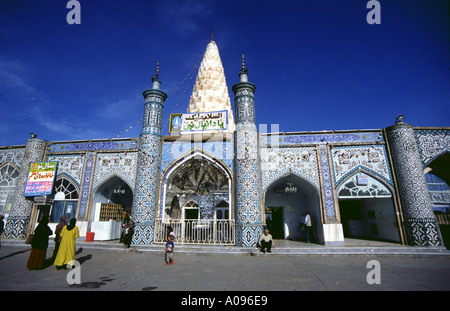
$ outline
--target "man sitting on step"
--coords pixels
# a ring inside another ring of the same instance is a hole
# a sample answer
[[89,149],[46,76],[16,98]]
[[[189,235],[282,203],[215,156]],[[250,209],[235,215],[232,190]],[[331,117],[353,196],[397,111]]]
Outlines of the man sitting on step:
[[265,249],[267,249],[267,252],[271,253],[271,248],[275,246],[273,242],[273,239],[271,234],[269,234],[269,230],[266,229],[264,235],[261,236],[259,241],[260,251],[264,253],[265,253]]

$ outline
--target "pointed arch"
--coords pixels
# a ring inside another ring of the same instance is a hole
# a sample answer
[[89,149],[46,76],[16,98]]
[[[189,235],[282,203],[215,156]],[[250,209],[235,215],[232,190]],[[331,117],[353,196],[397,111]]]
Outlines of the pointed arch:
[[343,177],[335,187],[336,192],[337,194],[340,188],[346,183],[357,175],[362,173],[367,175],[379,182],[389,190],[392,196],[394,196],[395,192],[393,186],[382,177],[380,175],[365,167],[360,165],[352,170],[344,177]]
[[163,220],[165,213],[166,196],[169,189],[168,181],[173,173],[177,171],[177,169],[183,166],[189,161],[196,159],[202,159],[208,162],[216,168],[220,170],[228,180],[228,199],[231,203],[232,188],[232,174],[230,170],[226,164],[221,160],[201,149],[195,149],[191,150],[172,162],[164,171],[161,176],[160,181],[160,187],[159,200],[160,204],[159,213],[159,218]]
[[92,208],[94,212],[91,212],[91,218],[95,219],[99,219],[100,208],[101,204],[112,204],[121,205],[127,211],[131,213],[133,198],[133,190],[130,186],[128,182],[118,175],[116,174],[111,174],[108,179],[104,179],[97,187],[92,190]]
[[[397,204],[396,193],[392,184],[378,174],[363,166],[358,166],[339,181],[335,188],[339,215],[339,219],[342,225],[344,238],[369,239],[381,239],[397,243],[401,241],[401,227],[400,218],[401,212]],[[365,174],[368,178],[357,179],[360,174]]]
[[80,191],[80,189],[79,185],[73,177],[68,174],[64,173],[62,173],[57,176],[55,180],[55,184],[54,188],[56,193],[61,192],[65,193],[64,194],[65,199],[78,199]]
[[96,187],[92,189],[92,194],[94,194],[103,186],[116,178],[122,183],[126,185],[132,191],[134,191],[134,187],[132,185],[131,186],[127,180],[118,174],[116,173],[112,173],[108,175],[106,175],[99,181],[97,186]]
[[0,165],[0,187],[1,185],[0,192],[0,214],[9,214],[10,208],[12,204],[13,200],[14,192],[16,184],[18,179],[19,173],[19,168],[13,163],[8,161]]
[[439,154],[431,159],[427,162],[426,167],[427,172],[430,172],[446,182],[449,186],[450,184],[450,152],[446,151]]
[[78,205],[80,190],[78,183],[68,174],[63,173],[58,175],[55,181],[54,191],[55,195],[51,210],[50,217],[50,222],[55,223],[59,223],[61,216],[66,216],[68,220],[76,217],[78,211],[79,203]]
[[303,176],[298,174],[297,172],[290,171],[286,171],[279,175],[278,175],[276,179],[270,181],[265,188],[262,193],[263,197],[265,197],[269,189],[278,183],[282,180],[289,177],[290,176],[298,179],[301,180],[303,188],[309,189],[307,191],[311,194],[315,191],[319,192],[317,185],[314,184],[309,180]]
[[60,178],[64,177],[68,179],[77,186],[80,191],[81,186],[80,182],[76,180],[76,178],[67,172],[61,172],[59,173],[58,173],[55,179],[55,181],[59,178]]
[[[314,229],[313,233],[316,240],[320,242],[324,240],[322,224],[323,214],[323,209],[321,205],[320,192],[310,181],[296,173],[286,173],[270,183],[263,194],[265,211],[264,217],[267,227],[274,237],[290,239],[298,239],[303,237],[304,233],[301,232],[300,225],[303,215],[306,211],[310,211]],[[294,192],[286,192],[285,188],[290,183],[298,190]]]

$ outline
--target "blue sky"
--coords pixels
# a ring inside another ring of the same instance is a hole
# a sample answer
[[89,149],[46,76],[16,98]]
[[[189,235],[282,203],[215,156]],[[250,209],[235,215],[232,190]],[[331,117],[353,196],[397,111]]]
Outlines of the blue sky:
[[167,133],[169,114],[186,111],[196,74],[193,70],[209,42],[212,28],[221,55],[232,103],[234,98],[231,88],[238,80],[243,52],[250,81],[256,85],[256,120],[261,124],[278,124],[281,132],[362,129],[380,129],[393,124],[398,114],[405,114],[405,121],[415,126],[450,127],[449,82],[449,35],[448,0],[381,0],[381,25],[370,25],[366,22],[367,0],[282,0],[278,1],[252,0],[209,0],[157,1],[129,0],[125,1],[81,0],[81,25],[70,25],[66,22],[67,0],[0,0],[0,108],[2,119],[0,126],[0,146],[25,144],[31,131],[47,141],[55,141],[139,136],[144,103],[142,92],[151,87],[151,77],[155,74],[156,60],[160,61],[161,89],[170,95],[165,104],[163,133]]

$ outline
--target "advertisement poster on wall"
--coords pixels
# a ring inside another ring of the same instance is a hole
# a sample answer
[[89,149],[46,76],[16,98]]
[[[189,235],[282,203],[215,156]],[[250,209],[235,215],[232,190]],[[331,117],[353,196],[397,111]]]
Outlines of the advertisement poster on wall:
[[31,162],[24,191],[24,197],[52,195],[53,186],[56,174],[57,166],[58,162]]

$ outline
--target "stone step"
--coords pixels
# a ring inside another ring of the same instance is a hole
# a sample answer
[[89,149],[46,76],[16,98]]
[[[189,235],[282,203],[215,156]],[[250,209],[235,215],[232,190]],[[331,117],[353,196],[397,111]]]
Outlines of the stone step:
[[[282,246],[274,248],[271,253],[262,253],[255,247],[243,247],[216,245],[200,245],[176,244],[175,252],[188,255],[211,255],[262,256],[294,256],[317,255],[349,255],[354,256],[358,255],[395,256],[450,256],[450,251],[444,247],[394,246],[389,247],[359,246],[326,246],[315,244],[307,244],[307,246],[296,246],[292,247],[286,246]],[[164,253],[164,244],[140,245],[132,245],[129,249],[117,241],[93,241],[89,242],[83,241],[76,241],[77,248],[92,249],[96,249],[108,251]],[[31,247],[22,240],[7,240],[3,239],[1,242],[3,246],[24,247]],[[49,248],[53,248],[54,244],[53,240],[49,240]]]

